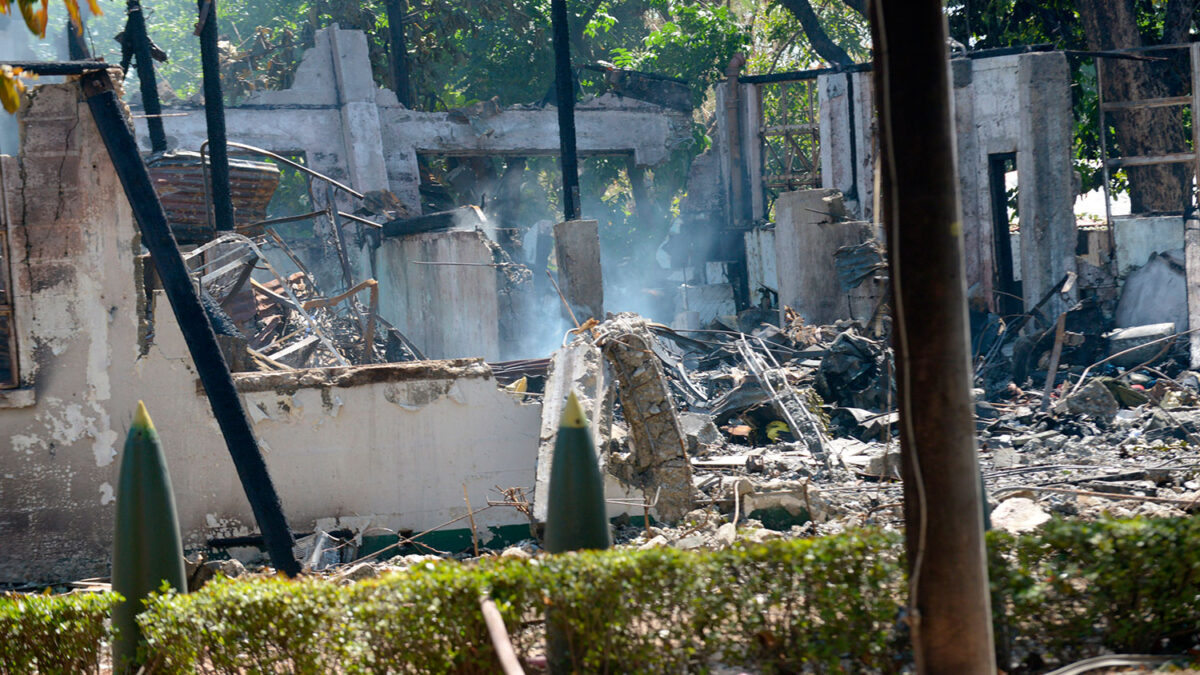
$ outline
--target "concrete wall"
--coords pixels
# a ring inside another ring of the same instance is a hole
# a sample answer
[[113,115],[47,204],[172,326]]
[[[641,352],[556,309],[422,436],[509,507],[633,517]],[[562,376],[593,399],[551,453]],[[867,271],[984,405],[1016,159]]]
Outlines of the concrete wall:
[[9,254],[12,270],[20,379],[24,390],[0,392],[0,438],[6,439],[0,449],[0,582],[37,578],[79,578],[105,572],[99,562],[107,559],[111,538],[117,448],[131,419],[138,396],[150,397],[128,383],[138,356],[139,295],[135,279],[136,234],[127,204],[112,208],[121,189],[77,85],[57,85],[34,88],[21,107],[23,160],[2,156],[4,185],[9,205]]
[[[380,296],[398,300],[380,308],[382,316],[418,345],[427,358],[448,358],[470,354],[494,361],[501,359],[499,324],[499,286],[497,269],[489,266],[494,261],[483,234],[477,231],[453,231],[384,239],[376,253]],[[426,265],[421,262],[466,264]]]
[[[281,91],[258,91],[243,104],[226,108],[227,139],[287,154],[304,153],[310,167],[362,192],[385,189],[392,191],[414,214],[421,212],[417,155],[558,155],[557,111],[554,107],[517,106],[482,115],[420,112],[405,109],[390,90],[375,88],[364,33],[332,26],[317,32],[314,46],[305,52],[291,88]],[[691,140],[691,116],[685,113],[628,98],[606,95],[578,103],[576,110],[577,145],[580,155],[631,155],[639,166],[654,166],[666,161],[675,147]],[[408,276],[410,270],[388,269],[398,258],[388,245],[377,252],[368,246],[350,252],[357,282],[373,275],[380,283],[380,312],[400,325],[402,316],[428,317],[429,302],[413,308],[405,304],[412,295],[384,278]],[[208,135],[202,108],[175,106],[168,111],[187,115],[163,119],[170,147],[197,151]],[[441,337],[428,343],[410,335],[421,349],[443,356],[496,356],[495,339],[469,343],[461,322],[446,327]],[[451,308],[458,316],[469,317],[495,313],[498,299],[482,297],[479,288],[457,297],[461,300],[480,299],[481,305],[463,304]],[[438,277],[463,276],[457,285],[466,289],[475,278],[461,267],[440,269]],[[135,120],[143,147],[150,146],[144,120]],[[314,197],[319,209],[327,202],[321,188]],[[309,258],[305,263],[314,270],[324,268],[320,261]],[[347,226],[347,240],[356,241],[354,224]],[[317,231],[328,231],[328,224],[320,222]]]
[[1151,216],[1149,217],[1114,217],[1113,222],[1118,276],[1123,278],[1136,269],[1146,265],[1152,254],[1184,249],[1184,222],[1182,216]]
[[[140,281],[137,232],[120,185],[76,84],[37,87],[23,106],[24,156],[0,158],[12,219],[9,226],[22,390],[0,392],[0,535],[0,582],[65,580],[107,574],[119,453],[138,398],[145,400],[163,438],[187,545],[194,546],[213,536],[247,534],[254,528],[250,510],[169,306],[160,294],[146,295]],[[499,388],[480,361],[429,362],[235,376],[292,526],[297,532],[336,526],[423,530],[464,514],[463,483],[476,509],[485,503],[493,486],[533,486],[541,405],[523,403]],[[477,517],[480,527],[525,523],[524,517],[510,510],[492,509]]]
[[785,192],[780,194],[775,205],[776,212],[775,249],[781,322],[785,306],[789,306],[801,315],[808,325],[829,325],[841,319],[855,318],[850,298],[840,286],[836,269],[834,254],[840,247],[860,244],[874,237],[873,223],[859,221],[839,222],[828,214],[831,205],[822,200],[838,193],[830,189]]
[[[874,137],[874,107],[871,72],[832,75],[818,79],[818,104],[820,120],[820,160],[822,187],[839,190],[846,196],[845,207],[856,219],[869,220],[873,218],[873,192],[876,145]],[[852,157],[850,151],[852,134],[856,154]]]
[[[1032,305],[1069,269],[1074,269],[1075,231],[1073,212],[1074,189],[1071,162],[1071,117],[1069,72],[1063,52],[1049,52],[974,59],[955,59],[951,64],[967,281],[991,298],[995,276],[992,213],[988,173],[988,155],[1017,152],[1022,240],[1030,244],[1023,247],[1024,291],[1027,306]],[[856,189],[858,201],[847,200],[849,217],[868,219],[873,201],[873,139],[870,133],[874,111],[870,104],[869,73],[854,74],[854,111],[850,120],[846,74],[820,76],[822,185],[846,192]],[[850,127],[856,130],[854,154],[850,147]],[[852,181],[851,165],[859,167],[857,181]]]
[[[359,191],[391,189],[409,208],[419,212],[417,154],[530,156],[558,154],[557,113],[553,107],[519,106],[498,111],[494,116],[462,121],[462,117],[443,112],[431,113],[408,110],[398,103],[393,91],[375,88],[363,32],[339,29],[336,25],[317,32],[314,46],[306,51],[290,89],[255,93],[242,105],[226,107],[228,140],[252,144],[274,151],[306,152],[312,168],[348,182]],[[581,155],[631,154],[639,166],[654,166],[666,160],[674,147],[691,139],[691,119],[688,114],[628,98],[607,95],[577,104],[577,144]],[[203,109],[194,109],[186,116],[163,119],[170,146],[197,151],[207,135]],[[140,140],[149,147],[144,120],[136,120]],[[171,112],[190,112],[185,106],[173,106]]]

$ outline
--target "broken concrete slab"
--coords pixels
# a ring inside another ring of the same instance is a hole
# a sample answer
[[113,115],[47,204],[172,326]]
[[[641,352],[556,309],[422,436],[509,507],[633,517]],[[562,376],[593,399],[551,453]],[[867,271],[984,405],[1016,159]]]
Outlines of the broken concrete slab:
[[[534,518],[540,522],[545,522],[555,439],[568,395],[574,392],[587,416],[598,448],[603,447],[609,437],[612,424],[612,408],[615,392],[600,348],[585,338],[579,338],[553,354],[547,374],[542,409],[534,499]],[[605,474],[603,452],[598,451],[603,476]]]
[[[1110,360],[1113,365],[1129,368],[1140,365],[1157,357],[1165,357],[1169,346],[1164,339],[1176,334],[1177,323],[1168,323],[1147,324],[1118,329],[1107,333],[1103,336],[1106,341],[1108,355],[1117,357]],[[1116,356],[1121,352],[1132,349],[1128,354]],[[1141,349],[1133,349],[1140,345],[1148,345]]]
[[1119,409],[1119,405],[1116,399],[1105,385],[1097,379],[1091,379],[1077,391],[1056,405],[1054,411],[1059,414],[1063,412],[1074,415],[1085,414],[1107,422],[1112,420]]
[[990,513],[990,521],[993,528],[1013,533],[1025,532],[1035,530],[1051,519],[1050,515],[1031,499],[1023,497],[1014,497],[1004,501]]
[[598,220],[573,220],[558,223],[554,226],[555,254],[559,272],[559,285],[578,322],[583,323],[590,319],[602,320],[604,316],[604,302]]
[[692,502],[692,470],[687,451],[685,438],[665,374],[651,344],[655,339],[644,319],[631,314],[621,314],[598,327],[596,331],[605,356],[617,376],[619,396],[631,436],[631,451],[624,456],[610,456],[608,471],[625,482],[657,495],[656,513],[664,520],[675,521],[690,510]]

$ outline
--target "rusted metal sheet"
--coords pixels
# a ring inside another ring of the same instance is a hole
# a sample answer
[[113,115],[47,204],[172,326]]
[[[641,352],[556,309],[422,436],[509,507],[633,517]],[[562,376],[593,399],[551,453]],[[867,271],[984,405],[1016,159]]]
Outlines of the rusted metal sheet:
[[[206,208],[205,176],[199,153],[187,151],[171,151],[152,155],[147,159],[146,164],[177,241],[184,244],[202,244],[214,238],[215,230],[209,221]],[[230,158],[230,181],[236,223],[239,228],[265,219],[267,206],[279,183],[280,175],[279,168],[272,163]]]

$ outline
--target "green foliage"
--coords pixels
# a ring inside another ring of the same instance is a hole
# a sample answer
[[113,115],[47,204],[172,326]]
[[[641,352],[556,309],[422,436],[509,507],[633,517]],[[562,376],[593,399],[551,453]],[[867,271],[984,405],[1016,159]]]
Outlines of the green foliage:
[[1151,520],[1104,520],[1097,522],[1050,521],[1040,533],[1016,537],[1002,533],[991,533],[989,539],[991,557],[990,574],[994,597],[1002,598],[1004,605],[993,610],[1007,615],[1013,632],[1049,646],[1060,660],[1091,655],[1097,644],[1116,651],[1141,652],[1158,650],[1165,639],[1178,639],[1186,647],[1200,637],[1200,518]]
[[[548,609],[565,625],[578,672],[611,673],[698,672],[718,662],[765,672],[898,672],[904,646],[894,624],[905,593],[898,535],[856,530],[832,537],[742,546],[719,552],[684,552],[671,549],[588,551],[529,559],[489,558],[469,565],[453,562],[428,563],[357,584],[339,585],[324,580],[216,579],[194,594],[153,595],[139,621],[147,640],[149,673],[381,672],[474,674],[495,672],[495,659],[478,605],[485,593],[495,600],[519,654],[542,650]],[[1018,536],[989,532],[989,571],[997,626],[1007,625],[1017,640],[1059,662],[1101,651],[1183,651],[1200,639],[1200,518],[1152,520],[1052,521],[1041,531]],[[95,672],[113,594],[0,596],[0,672]]]
[[196,673],[203,662],[209,670],[222,673],[252,672],[256,673],[289,672],[305,673],[334,672],[342,661],[353,661],[360,656],[361,646],[352,640],[349,605],[343,588],[318,580],[291,581],[281,578],[259,579],[249,582],[237,582],[219,578],[204,586],[201,592],[186,594],[173,593],[155,596],[148,602],[146,611],[139,616],[148,653],[147,664],[154,672],[175,673]]
[[546,612],[551,610],[564,629],[578,672],[611,673],[653,673],[703,669],[712,658],[758,666],[766,672],[789,672],[804,664],[818,672],[840,671],[842,661],[852,655],[862,664],[885,663],[883,647],[895,609],[892,599],[899,573],[890,551],[897,539],[871,531],[809,541],[784,541],[717,552],[691,553],[672,550],[579,552],[531,560],[492,559],[470,566],[452,562],[423,564],[411,570],[348,586],[313,581],[261,580],[241,581],[217,580],[191,595],[167,594],[154,598],[140,618],[156,672],[192,672],[202,663],[213,672],[327,672],[335,662],[340,672],[494,673],[496,660],[480,613],[479,600],[485,593],[495,600],[521,653],[540,646]]
[[121,598],[116,593],[78,593],[63,595],[48,595],[0,594],[0,673],[98,673],[102,639],[106,634],[104,622],[112,608]]

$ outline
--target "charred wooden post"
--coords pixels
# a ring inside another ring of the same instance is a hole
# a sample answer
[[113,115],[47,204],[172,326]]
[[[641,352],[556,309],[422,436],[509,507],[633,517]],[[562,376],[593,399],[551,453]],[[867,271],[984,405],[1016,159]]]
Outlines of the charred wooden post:
[[556,80],[555,85],[560,141],[560,162],[563,186],[563,206],[564,220],[571,221],[580,218],[580,202],[574,109],[575,100],[574,79],[570,56],[569,29],[566,0],[552,0],[551,11]]
[[209,146],[214,225],[217,231],[234,231],[234,213],[230,188],[228,152],[218,52],[217,0],[198,0],[199,17],[197,33],[200,39],[205,109]]
[[385,0],[385,6],[389,29],[390,65],[392,76],[393,89],[399,102],[407,108],[412,108],[412,94],[408,68],[407,42],[404,22],[404,18],[407,13],[407,0]]
[[88,104],[131,206],[142,235],[142,241],[149,251],[223,435],[274,566],[291,577],[301,570],[292,552],[293,540],[276,491],[208,317],[195,290],[137,147],[136,140],[124,116],[107,70],[85,74],[81,82]]
[[127,0],[127,20],[124,38],[127,44],[132,46],[139,82],[141,96],[153,152],[162,152],[168,149],[161,115],[162,111],[158,91],[150,44],[140,0]]
[[82,13],[79,26],[69,18],[67,22],[68,58],[73,61],[79,61],[89,59],[90,55],[82,30]]
[[893,306],[905,504],[907,558],[910,570],[909,619],[917,671],[923,674],[996,673],[983,528],[984,516],[975,440],[966,313],[963,243],[947,64],[946,21],[939,0],[912,2],[873,0],[871,10],[881,154],[881,204],[888,237]]

